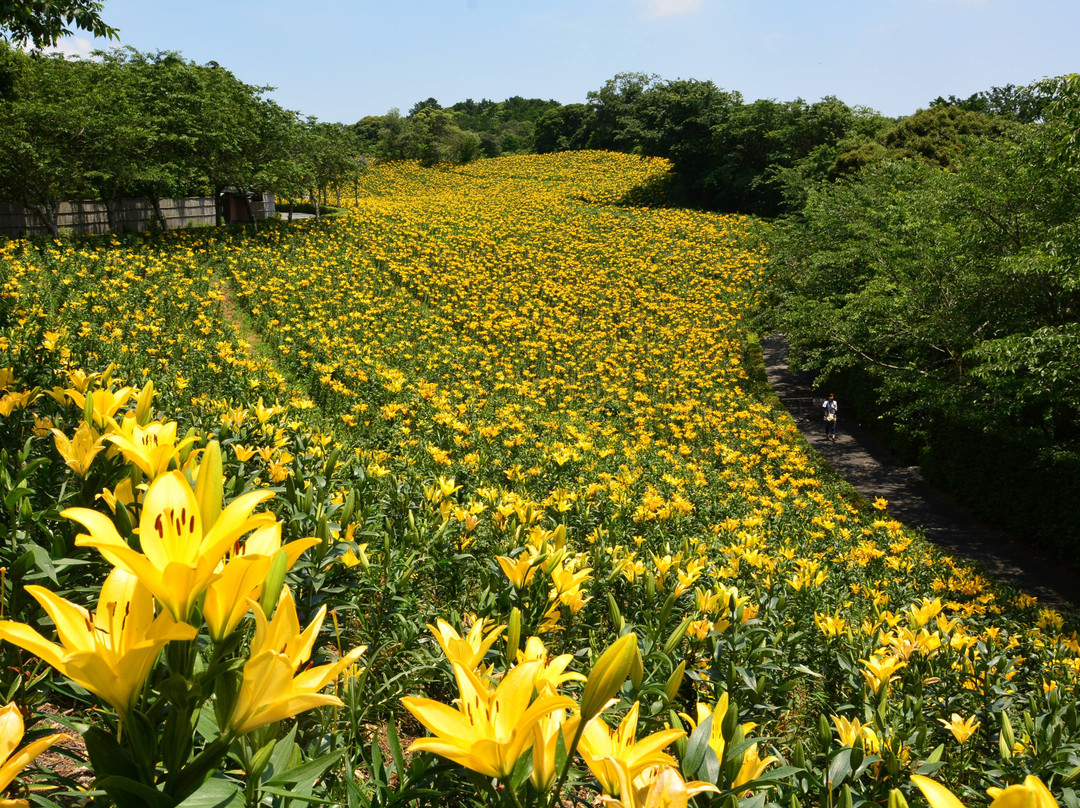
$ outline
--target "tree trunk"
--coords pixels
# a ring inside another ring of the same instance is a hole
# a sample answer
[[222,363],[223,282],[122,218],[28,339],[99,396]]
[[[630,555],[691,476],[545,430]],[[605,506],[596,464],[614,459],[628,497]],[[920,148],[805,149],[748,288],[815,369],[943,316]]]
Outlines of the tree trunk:
[[167,229],[167,224],[160,205],[160,200],[155,193],[155,195],[151,196],[151,202],[156,218],[161,229],[163,231]]
[[57,201],[54,206],[49,199],[44,202],[32,205],[28,204],[26,206],[35,212],[44,223],[54,239],[59,238],[59,229],[58,225],[59,211],[62,201]]
[[253,212],[252,206],[246,190],[240,187],[239,191],[242,199],[249,219],[253,228],[253,232],[257,232],[257,222]]

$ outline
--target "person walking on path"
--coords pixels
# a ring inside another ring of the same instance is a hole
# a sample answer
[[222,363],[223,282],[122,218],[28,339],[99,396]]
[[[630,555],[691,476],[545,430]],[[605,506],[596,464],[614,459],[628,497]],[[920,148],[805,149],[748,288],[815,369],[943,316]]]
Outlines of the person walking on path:
[[827,439],[836,442],[836,436],[838,403],[833,393],[830,393],[827,399],[823,402],[822,407],[824,412],[825,432]]

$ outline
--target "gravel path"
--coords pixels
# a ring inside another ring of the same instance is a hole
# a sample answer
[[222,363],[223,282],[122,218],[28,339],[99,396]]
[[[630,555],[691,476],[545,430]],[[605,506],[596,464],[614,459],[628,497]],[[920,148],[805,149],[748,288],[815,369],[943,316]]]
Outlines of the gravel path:
[[916,466],[906,466],[890,453],[866,430],[846,419],[842,400],[840,406],[837,441],[831,442],[825,438],[820,402],[827,392],[813,389],[813,374],[794,373],[787,366],[788,345],[783,338],[775,335],[762,340],[762,350],[769,382],[811,445],[865,498],[883,497],[889,501],[888,514],[904,523],[921,530],[927,538],[953,554],[977,562],[988,575],[1008,582],[1047,605],[1067,612],[1080,603],[1080,582],[1075,575],[1046,559],[1037,557],[1023,541],[985,524],[946,494],[923,481]]

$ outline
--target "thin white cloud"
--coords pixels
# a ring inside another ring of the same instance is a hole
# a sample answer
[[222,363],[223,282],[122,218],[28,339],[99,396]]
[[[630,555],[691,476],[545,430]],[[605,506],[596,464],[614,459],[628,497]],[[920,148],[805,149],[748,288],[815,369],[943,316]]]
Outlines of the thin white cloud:
[[635,0],[636,4],[644,9],[644,18],[652,19],[700,13],[703,9],[703,0]]
[[[51,46],[41,49],[42,53],[49,55],[54,54],[60,54],[68,58],[87,59],[91,57],[96,45],[90,40],[82,37],[62,37],[55,46]],[[27,43],[22,48],[27,51],[32,50],[32,44]]]

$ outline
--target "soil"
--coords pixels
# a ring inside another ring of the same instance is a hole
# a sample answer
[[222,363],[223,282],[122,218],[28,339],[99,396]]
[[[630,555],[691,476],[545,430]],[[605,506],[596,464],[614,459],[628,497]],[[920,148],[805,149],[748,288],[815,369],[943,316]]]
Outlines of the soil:
[[779,335],[762,339],[762,350],[768,381],[811,446],[868,501],[880,497],[888,500],[888,514],[923,533],[928,539],[951,554],[975,562],[985,574],[1037,598],[1040,604],[1075,614],[1080,601],[1080,576],[1051,559],[1041,557],[1018,536],[1011,535],[985,522],[941,490],[929,485],[921,478],[918,467],[902,464],[862,425],[845,419],[841,400],[836,441],[826,439],[820,404],[829,391],[815,390],[813,374],[792,372],[787,365],[788,343]]

